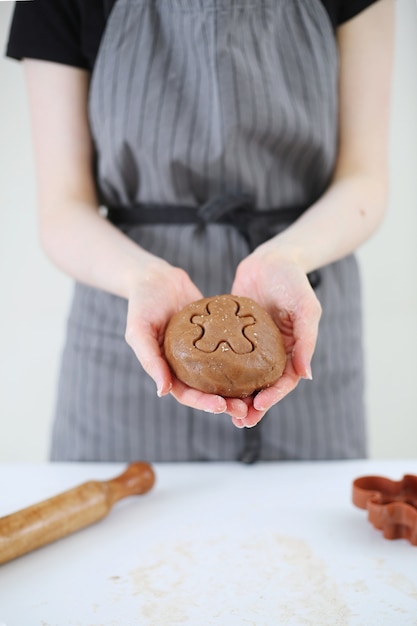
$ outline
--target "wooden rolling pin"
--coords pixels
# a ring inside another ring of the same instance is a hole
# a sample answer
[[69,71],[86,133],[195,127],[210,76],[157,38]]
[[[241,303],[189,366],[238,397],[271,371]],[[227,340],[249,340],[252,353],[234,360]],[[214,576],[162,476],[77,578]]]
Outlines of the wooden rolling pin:
[[143,462],[136,462],[129,465],[123,474],[109,481],[89,481],[53,497],[7,516],[0,518],[0,564],[11,560],[96,522],[105,517],[110,511],[114,503],[127,496],[145,493],[151,489],[155,481],[155,475],[151,466]]

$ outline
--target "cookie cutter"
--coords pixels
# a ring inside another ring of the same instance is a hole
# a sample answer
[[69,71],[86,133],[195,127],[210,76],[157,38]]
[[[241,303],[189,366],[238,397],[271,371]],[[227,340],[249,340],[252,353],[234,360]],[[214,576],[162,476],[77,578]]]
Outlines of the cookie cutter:
[[352,500],[355,506],[368,510],[368,520],[376,528],[383,531],[383,536],[389,540],[403,538],[407,540],[413,545],[417,545],[417,475],[404,475],[402,480],[396,481],[380,476],[365,476],[355,479],[353,483]]

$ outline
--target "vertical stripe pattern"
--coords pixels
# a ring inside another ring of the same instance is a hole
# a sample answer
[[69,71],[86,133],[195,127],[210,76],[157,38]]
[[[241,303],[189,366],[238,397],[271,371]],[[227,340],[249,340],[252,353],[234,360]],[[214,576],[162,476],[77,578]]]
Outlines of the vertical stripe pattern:
[[336,148],[337,100],[337,53],[332,28],[325,9],[318,0],[249,0],[117,0],[102,41],[92,81],[91,98],[91,120],[98,156],[99,186],[104,204],[128,205],[144,202],[197,205],[214,196],[236,191],[254,194],[257,207],[306,206],[324,190],[332,171]]
[[[233,192],[253,194],[257,210],[279,207],[308,206],[323,192],[331,176],[337,149],[337,52],[329,17],[318,0],[118,0],[111,14],[94,69],[90,93],[90,117],[97,154],[97,182],[103,203],[128,205],[133,203],[200,204],[218,195]],[[157,398],[154,383],[144,372],[124,340],[127,304],[122,298],[76,284],[62,364],[52,444],[52,459],[125,461],[140,458],[151,461],[235,460],[244,448],[243,432],[233,427],[229,416],[205,414],[180,405],[172,397]],[[263,421],[261,459],[333,459],[365,456],[366,444],[364,425],[359,276],[354,256],[323,268],[317,293],[323,308],[318,344],[312,363],[314,382],[301,381],[297,389],[270,411]],[[231,225],[209,224],[202,230],[193,225],[147,225],[126,228],[126,234],[141,246],[173,264],[184,268],[205,296],[230,292],[237,264],[249,253],[247,243]]]

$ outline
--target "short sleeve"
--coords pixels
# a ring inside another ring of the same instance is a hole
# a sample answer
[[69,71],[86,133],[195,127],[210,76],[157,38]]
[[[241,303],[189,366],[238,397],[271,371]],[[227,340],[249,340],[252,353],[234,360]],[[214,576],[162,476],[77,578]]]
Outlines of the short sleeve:
[[367,8],[379,0],[321,0],[327,11],[334,28],[337,28],[338,26],[354,17]]
[[339,13],[338,18],[338,23],[340,24],[347,21],[355,16],[371,5],[377,2],[379,0],[346,0],[340,3]]
[[28,2],[16,2],[11,24],[6,51],[6,55],[14,59],[33,58],[56,62],[82,68],[90,68],[89,60],[82,48],[82,23],[80,7],[76,0],[32,0]]

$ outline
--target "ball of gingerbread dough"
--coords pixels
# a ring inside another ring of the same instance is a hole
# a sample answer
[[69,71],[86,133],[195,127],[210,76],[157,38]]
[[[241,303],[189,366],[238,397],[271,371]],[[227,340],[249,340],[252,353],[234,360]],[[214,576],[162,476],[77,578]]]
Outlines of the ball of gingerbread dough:
[[281,334],[271,317],[263,308],[250,298],[227,295],[220,295],[201,299],[190,304],[172,317],[167,326],[164,341],[165,356],[176,377],[189,386],[207,393],[212,393],[227,397],[246,397],[272,385],[282,375],[286,362],[286,355]]

